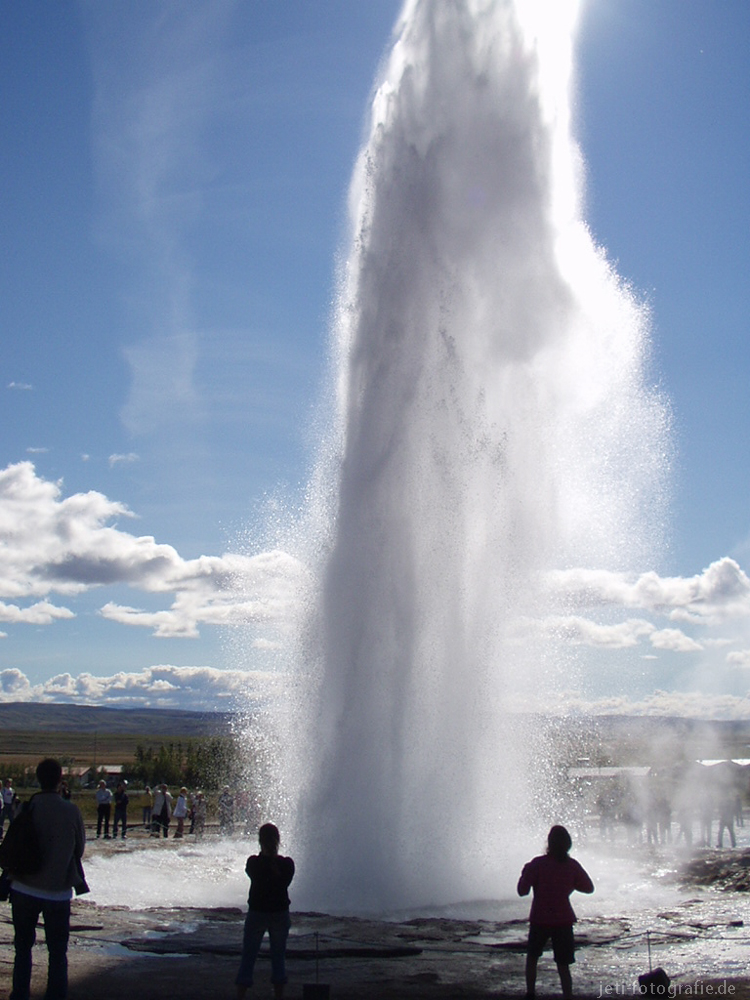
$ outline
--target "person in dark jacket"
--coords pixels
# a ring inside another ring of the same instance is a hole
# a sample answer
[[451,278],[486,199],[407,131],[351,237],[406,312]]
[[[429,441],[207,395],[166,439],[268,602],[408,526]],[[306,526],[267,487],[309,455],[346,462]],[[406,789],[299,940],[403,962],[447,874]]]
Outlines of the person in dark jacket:
[[533,889],[534,894],[529,918],[530,924],[526,963],[527,997],[534,997],[538,961],[548,940],[552,941],[554,959],[556,963],[564,997],[572,997],[572,979],[569,966],[575,961],[573,927],[576,917],[568,897],[575,891],[593,894],[594,884],[588,874],[578,862],[568,855],[573,842],[565,827],[557,825],[549,830],[547,853],[534,858],[524,866],[517,887],[518,895],[525,896]]
[[74,891],[86,891],[81,860],[85,845],[84,823],[78,807],[62,799],[59,792],[62,775],[61,765],[50,757],[41,762],[35,771],[42,790],[32,798],[30,807],[39,844],[41,865],[34,873],[12,878],[10,894],[14,932],[15,961],[13,970],[11,1000],[29,1000],[32,965],[32,951],[36,936],[37,919],[43,915],[48,958],[47,1000],[66,1000],[68,977],[67,949],[69,934],[71,898]]
[[127,782],[122,781],[118,783],[114,796],[114,814],[113,835],[116,840],[118,833],[118,825],[121,829],[121,836],[124,840],[127,835],[127,810],[129,799],[126,790]]
[[245,870],[251,882],[248,900],[248,909],[244,929],[242,959],[235,982],[238,1000],[243,1000],[248,987],[252,986],[254,965],[264,936],[267,930],[269,938],[274,994],[276,998],[282,998],[286,981],[285,964],[285,951],[290,924],[288,887],[293,879],[295,868],[293,859],[279,855],[280,833],[275,824],[267,823],[260,827],[258,834],[260,854],[248,857]]

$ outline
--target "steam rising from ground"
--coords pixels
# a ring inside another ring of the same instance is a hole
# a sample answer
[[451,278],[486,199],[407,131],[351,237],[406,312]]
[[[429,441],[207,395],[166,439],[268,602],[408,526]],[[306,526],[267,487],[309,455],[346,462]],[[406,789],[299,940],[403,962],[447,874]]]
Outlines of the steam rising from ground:
[[497,888],[499,853],[511,822],[543,813],[545,742],[537,726],[521,726],[517,713],[544,709],[560,684],[576,676],[575,653],[539,622],[547,615],[571,613],[564,595],[552,600],[544,582],[550,571],[582,567],[622,571],[641,565],[659,537],[667,451],[666,408],[645,382],[646,318],[592,241],[580,216],[580,156],[570,133],[571,53],[575,8],[522,2],[471,0],[438,4],[408,0],[373,97],[369,134],[355,168],[350,195],[352,232],[343,267],[333,341],[335,409],[313,482],[304,530],[317,565],[299,649],[301,713],[289,719],[297,757],[285,763],[286,789],[299,825],[294,838],[307,861],[300,869],[323,906],[390,907],[483,897]]

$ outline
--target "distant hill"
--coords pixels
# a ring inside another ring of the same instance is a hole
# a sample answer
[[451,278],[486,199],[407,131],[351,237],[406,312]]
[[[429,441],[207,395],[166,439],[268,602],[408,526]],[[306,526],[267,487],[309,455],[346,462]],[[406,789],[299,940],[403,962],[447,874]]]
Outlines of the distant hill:
[[126,709],[64,704],[10,703],[0,705],[0,725],[4,731],[21,731],[94,733],[99,732],[120,735],[158,734],[165,737],[212,736],[230,732],[235,717],[233,713],[194,712],[168,709]]
[[[529,716],[525,718],[535,731],[544,729],[561,748],[561,757],[610,757],[620,763],[652,763],[654,759],[669,759],[680,756],[699,758],[716,757],[750,758],[750,720],[732,720],[712,721],[680,718],[617,716],[545,718]],[[169,709],[129,709],[63,704],[10,703],[0,705],[0,730],[8,742],[8,734],[19,733],[99,734],[99,736],[149,737],[156,739],[217,736],[231,733],[237,716],[233,713],[194,712]]]

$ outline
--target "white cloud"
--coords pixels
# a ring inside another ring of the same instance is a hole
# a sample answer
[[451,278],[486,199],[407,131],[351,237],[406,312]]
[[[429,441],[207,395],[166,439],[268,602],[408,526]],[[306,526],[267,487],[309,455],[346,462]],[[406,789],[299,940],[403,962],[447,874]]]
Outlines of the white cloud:
[[574,616],[546,618],[543,624],[546,629],[558,638],[573,644],[618,649],[635,647],[642,637],[649,635],[654,632],[655,626],[648,621],[633,619],[612,625],[602,625],[584,617]]
[[111,468],[119,464],[130,464],[139,461],[139,455],[136,453],[130,452],[132,453],[123,454],[115,453],[109,456],[108,462],[110,467]]
[[642,639],[648,638],[654,648],[676,652],[695,652],[703,650],[703,646],[680,630],[675,628],[658,629],[652,622],[642,619],[630,619],[614,624],[601,624],[581,616],[559,616],[545,619],[542,623],[545,629],[557,638],[572,644],[603,648],[618,649],[632,648],[638,645]]
[[19,670],[15,668],[11,668],[0,671],[0,699],[7,701],[31,700],[24,696],[28,694],[32,689],[27,677]]
[[698,652],[704,649],[702,645],[683,633],[680,629],[668,628],[667,629],[655,630],[650,634],[650,640],[653,646],[658,649],[676,652]]
[[746,615],[750,612],[750,580],[734,559],[724,557],[692,577],[660,577],[652,570],[633,579],[623,574],[608,571],[579,568],[549,573],[547,579],[551,590],[568,604],[583,608],[615,605],[669,615],[673,618],[696,622],[714,623]]
[[741,668],[750,668],[750,650],[745,649],[730,652],[727,654],[726,661],[729,664]]
[[23,623],[41,625],[49,624],[57,619],[67,619],[74,618],[75,614],[67,608],[53,605],[46,601],[42,601],[25,608],[0,602],[0,621],[11,623]]
[[[64,497],[61,484],[39,478],[31,462],[21,462],[0,471],[0,622],[43,625],[75,616],[75,595],[123,583],[135,592],[172,596],[163,607],[139,607],[139,602],[103,601],[99,613],[109,621],[150,630],[157,636],[195,638],[202,627],[250,624],[262,627],[262,633],[250,639],[274,646],[295,617],[309,577],[304,565],[279,549],[250,556],[234,553],[185,559],[170,545],[157,542],[152,536],[131,534],[119,525],[134,516],[127,506],[94,491]],[[538,622],[523,622],[524,629],[542,628],[563,642],[602,649],[631,649],[643,644],[661,652],[694,653],[724,644],[747,645],[748,638],[739,638],[750,611],[750,581],[738,564],[727,556],[691,578],[661,577],[652,572],[633,578],[601,570],[573,569],[549,574],[550,604],[590,613],[551,615]],[[734,621],[737,633],[732,640],[722,635],[693,637],[674,624],[679,621],[707,631]],[[641,616],[612,620],[635,607],[645,613]],[[67,596],[69,606],[57,605],[52,598],[54,594]]]
[[[305,573],[300,562],[283,552],[275,551],[249,556],[230,553],[184,560],[172,546],[157,543],[153,537],[133,535],[108,522],[133,516],[126,506],[93,491],[64,498],[59,484],[40,479],[31,463],[23,462],[0,471],[0,542],[4,554],[0,567],[0,596],[18,601],[27,598],[44,598],[53,593],[73,595],[106,585],[123,584],[147,593],[174,593],[174,600],[169,608],[149,613],[107,602],[100,612],[110,620],[152,628],[158,636],[197,636],[200,624],[224,625],[241,623],[282,624],[289,618]],[[73,616],[71,610],[42,601],[25,608],[7,603],[0,607],[0,620],[41,623]]]
[[750,697],[725,694],[708,694],[700,690],[682,691],[670,691],[658,690],[640,699],[625,695],[588,699],[576,693],[566,693],[559,695],[555,707],[559,712],[601,715],[643,716],[717,720],[750,719]]
[[32,391],[34,387],[30,384],[21,382],[11,381],[7,386],[8,389],[19,391]]
[[[289,675],[279,672],[224,670],[203,666],[156,665],[134,673],[119,672],[108,676],[83,673],[75,677],[66,672],[41,683],[32,684],[23,672],[14,668],[0,671],[0,702],[68,703],[126,708],[168,708],[198,711],[238,711],[286,698],[289,686]],[[576,691],[552,692],[546,689],[539,697],[539,704],[535,706],[526,698],[509,709],[524,713],[538,709],[545,713],[560,714],[645,716],[705,719],[750,719],[750,697],[707,693],[699,691],[672,691],[658,690],[639,699],[624,695],[589,698]]]
[[235,710],[267,702],[283,694],[285,674],[256,671],[221,670],[203,666],[186,667],[158,665],[133,673],[122,672],[109,676],[98,676],[85,672],[75,677],[66,672],[34,686],[19,669],[0,670],[0,702],[68,703],[126,708],[155,707],[200,711]]

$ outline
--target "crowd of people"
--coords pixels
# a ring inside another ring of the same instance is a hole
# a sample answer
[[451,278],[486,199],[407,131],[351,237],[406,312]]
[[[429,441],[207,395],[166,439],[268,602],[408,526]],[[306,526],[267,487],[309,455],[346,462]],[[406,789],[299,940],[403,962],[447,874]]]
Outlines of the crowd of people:
[[595,800],[593,812],[598,821],[601,839],[616,840],[619,831],[623,832],[628,842],[633,844],[644,843],[651,845],[683,844],[689,847],[695,846],[724,848],[725,843],[733,848],[737,845],[736,828],[745,826],[742,797],[737,788],[691,784],[678,787],[672,795],[661,785],[638,787],[612,783],[602,788]]
[[[96,809],[96,838],[108,840],[120,838],[125,840],[133,828],[132,809],[141,809],[137,826],[155,838],[167,838],[180,839],[187,835],[192,835],[199,839],[205,834],[209,821],[207,796],[200,790],[191,792],[184,785],[173,795],[166,782],[131,794],[127,780],[118,780],[113,791],[104,779],[100,779],[94,793]],[[251,831],[254,820],[251,797],[245,790],[232,791],[229,785],[225,785],[219,793],[215,817],[220,835],[230,836],[237,832],[246,834]],[[14,788],[12,778],[6,778],[2,784],[0,810],[0,842],[6,825],[19,813],[22,803]],[[68,783],[63,779],[60,794],[63,799],[70,800],[71,792]]]
[[[191,793],[184,785],[174,796],[165,782],[152,788],[148,786],[138,793],[133,805],[141,810],[139,826],[156,838],[167,838],[171,827],[173,839],[181,839],[187,834],[200,838],[205,834],[208,821],[208,803],[205,794],[200,789]],[[133,828],[133,822],[128,816],[130,797],[127,780],[118,781],[114,793],[104,779],[100,779],[95,794],[97,814],[96,837],[106,839],[118,838],[126,839],[128,830]],[[232,835],[236,828],[247,834],[251,821],[250,795],[241,791],[234,794],[226,784],[218,796],[218,828],[221,835]]]

